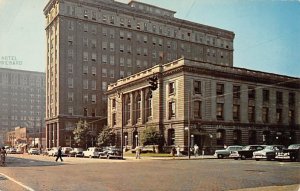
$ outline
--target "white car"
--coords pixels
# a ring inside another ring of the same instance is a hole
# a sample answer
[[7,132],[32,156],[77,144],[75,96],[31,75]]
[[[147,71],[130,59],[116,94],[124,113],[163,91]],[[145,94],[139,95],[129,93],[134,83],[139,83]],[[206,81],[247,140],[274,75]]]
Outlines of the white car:
[[50,151],[48,151],[48,156],[57,156],[58,152],[58,147],[52,147]]
[[36,155],[40,154],[39,150],[36,148],[31,148],[28,150],[28,154],[34,155],[32,154]]
[[83,157],[87,157],[91,158],[95,157],[99,157],[101,150],[102,152],[101,148],[95,147],[90,147],[85,151],[83,151]]
[[270,160],[274,160],[278,153],[282,151],[284,147],[283,145],[269,145],[267,146],[262,150],[257,151],[253,152],[253,158],[257,161],[261,160],[262,159]]
[[243,146],[233,145],[234,146],[229,146],[225,149],[220,150],[216,150],[214,156],[218,158],[219,159],[226,158],[224,157],[229,157],[229,155],[235,151],[237,151],[242,150]]

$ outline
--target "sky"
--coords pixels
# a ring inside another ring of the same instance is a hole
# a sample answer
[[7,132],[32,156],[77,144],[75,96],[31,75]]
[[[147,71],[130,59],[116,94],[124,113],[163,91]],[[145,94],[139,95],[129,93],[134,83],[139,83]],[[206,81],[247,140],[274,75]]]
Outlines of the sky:
[[[234,66],[254,70],[291,76],[300,77],[300,0],[138,0],[141,2],[154,5],[176,11],[175,17],[235,32],[234,47]],[[45,72],[46,51],[45,28],[45,18],[43,14],[43,8],[49,0],[0,0],[0,67],[25,70]],[[3,64],[8,60],[12,60],[15,64]],[[127,4],[129,0],[117,0]]]

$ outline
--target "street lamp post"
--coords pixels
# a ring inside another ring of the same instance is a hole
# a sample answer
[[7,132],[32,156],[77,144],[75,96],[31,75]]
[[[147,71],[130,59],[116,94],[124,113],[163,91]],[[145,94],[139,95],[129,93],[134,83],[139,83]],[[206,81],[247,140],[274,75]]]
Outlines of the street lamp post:
[[123,138],[124,134],[123,136],[124,122],[124,104],[123,93],[121,93],[121,115],[122,115],[121,119],[122,117],[121,122],[121,159],[123,159],[123,153],[124,155],[123,150]]
[[125,152],[127,148],[127,135],[123,136],[125,137]]
[[135,135],[136,141],[136,146],[138,146],[138,135],[137,134]]

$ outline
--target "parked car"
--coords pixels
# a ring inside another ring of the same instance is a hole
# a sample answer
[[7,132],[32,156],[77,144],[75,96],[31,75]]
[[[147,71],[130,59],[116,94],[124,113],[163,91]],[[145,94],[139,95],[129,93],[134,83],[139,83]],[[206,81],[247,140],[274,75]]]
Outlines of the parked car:
[[58,152],[58,147],[52,147],[51,150],[48,151],[48,156],[57,156]]
[[243,159],[252,158],[253,156],[253,152],[257,151],[262,150],[266,147],[262,145],[249,145],[244,147],[243,146],[242,150],[238,151],[235,151],[230,154],[229,157],[235,159],[235,160],[240,159],[245,160]]
[[8,148],[10,149],[6,149],[6,153],[9,154],[16,154],[17,152],[16,148]]
[[42,151],[42,155],[45,155],[43,156],[47,155],[46,156],[49,155],[49,150],[50,152],[51,148],[47,148],[43,150]]
[[280,153],[279,152],[276,158],[277,159],[281,161],[282,160],[283,160],[300,161],[300,144],[294,144],[290,145],[287,149],[283,149]]
[[282,145],[270,145],[266,146],[263,150],[253,152],[253,158],[258,161],[262,159],[270,160],[274,160],[277,154],[283,150],[284,146]]
[[70,151],[69,152],[67,156],[72,157],[83,157],[83,148],[74,148]]
[[83,151],[83,157],[87,157],[91,158],[95,157],[99,157],[99,153],[102,151],[101,148],[95,147],[90,147],[85,151]]
[[73,150],[72,149],[71,147],[62,147],[62,155],[64,156],[68,156],[69,152]]
[[109,148],[99,153],[99,158],[105,158],[109,159],[114,158],[122,158],[121,154],[121,150],[116,148]]
[[214,156],[220,159],[227,157],[229,157],[229,156],[233,151],[237,151],[242,150],[243,146],[233,145],[234,146],[229,146],[225,149],[220,150],[216,150]]
[[32,155],[36,155],[40,154],[39,149],[35,148],[31,148],[28,150],[28,154]]

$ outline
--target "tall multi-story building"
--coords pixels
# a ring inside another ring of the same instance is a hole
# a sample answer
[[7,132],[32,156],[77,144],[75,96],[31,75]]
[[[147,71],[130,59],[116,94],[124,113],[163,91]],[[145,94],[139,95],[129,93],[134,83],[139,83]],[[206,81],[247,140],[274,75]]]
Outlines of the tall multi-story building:
[[[123,145],[135,147],[139,140],[144,129],[153,126],[164,135],[165,141],[164,146],[178,145],[182,148],[187,148],[190,133],[191,145],[197,144],[208,151],[228,145],[267,144],[282,144],[287,145],[300,142],[300,78],[292,77],[233,67],[186,59],[180,59],[163,65],[158,65],[118,81],[108,86],[108,126],[116,130],[117,138],[117,145],[121,144],[121,131],[123,127]],[[158,87],[156,91],[151,91],[148,79],[155,75],[158,79]]]
[[233,66],[233,45],[234,33],[224,30],[176,18],[173,11],[135,1],[131,1],[127,4],[109,0],[49,0],[44,9],[46,20],[47,54],[46,93],[46,131],[47,147],[56,146],[72,145],[72,131],[79,119],[88,120],[92,125],[99,126],[97,122],[106,117],[107,113],[107,97],[105,93],[109,84],[117,80],[151,67],[159,63],[165,63],[183,57],[199,61],[214,63],[218,65]]
[[4,144],[4,137],[7,132],[13,129],[18,126],[27,127],[30,133],[35,133],[40,132],[41,128],[44,128],[45,122],[45,81],[45,73],[29,71],[0,68],[0,134],[2,135],[0,138],[0,144]]

